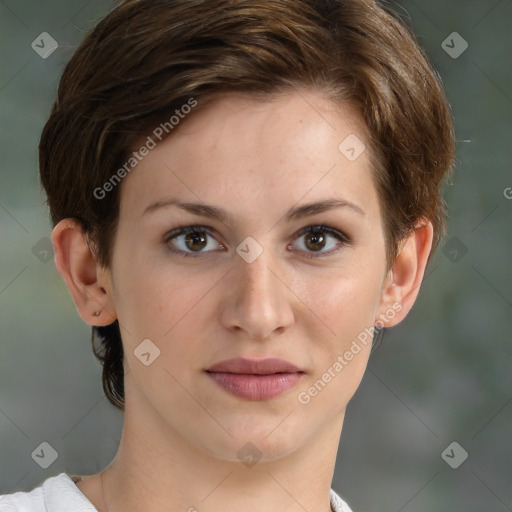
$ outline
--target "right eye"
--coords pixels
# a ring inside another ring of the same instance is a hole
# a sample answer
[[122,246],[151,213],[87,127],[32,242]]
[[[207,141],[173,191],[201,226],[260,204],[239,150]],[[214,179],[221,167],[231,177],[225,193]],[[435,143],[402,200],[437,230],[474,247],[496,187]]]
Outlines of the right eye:
[[[170,250],[175,253],[187,257],[197,257],[206,252],[213,252],[210,250],[202,250],[208,248],[214,248],[214,244],[209,243],[208,238],[216,239],[210,233],[210,229],[206,227],[194,225],[195,226],[186,226],[180,227],[170,232],[165,235],[165,242]],[[222,245],[215,241],[216,244],[222,248]]]

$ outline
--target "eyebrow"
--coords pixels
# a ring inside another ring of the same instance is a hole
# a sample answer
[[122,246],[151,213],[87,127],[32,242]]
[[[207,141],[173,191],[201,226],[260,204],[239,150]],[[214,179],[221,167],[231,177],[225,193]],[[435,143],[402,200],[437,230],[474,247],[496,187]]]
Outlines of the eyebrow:
[[[205,217],[217,220],[224,223],[231,218],[229,214],[218,207],[201,203],[183,202],[177,199],[162,199],[147,206],[143,211],[142,216],[148,214],[169,206],[174,205],[188,212]],[[347,208],[360,215],[366,215],[362,208],[351,202],[340,198],[330,198],[305,204],[297,207],[292,208],[283,216],[289,221],[299,219],[308,216],[321,213],[338,208]]]

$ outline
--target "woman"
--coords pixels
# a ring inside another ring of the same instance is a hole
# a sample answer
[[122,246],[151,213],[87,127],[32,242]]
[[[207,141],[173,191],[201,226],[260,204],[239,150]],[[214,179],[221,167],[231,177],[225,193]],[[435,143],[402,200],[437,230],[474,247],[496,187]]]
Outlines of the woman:
[[55,260],[83,320],[93,326],[93,349],[103,365],[103,385],[107,398],[126,415],[117,457],[97,475],[56,475],[31,492],[0,496],[1,510],[167,511],[171,510],[350,511],[349,507],[330,486],[346,407],[363,377],[376,328],[388,328],[402,321],[415,302],[427,263],[443,232],[445,213],[439,187],[452,166],[454,142],[450,113],[439,80],[411,34],[394,14],[373,0],[275,0],[267,3],[244,0],[129,0],[120,4],[86,37],[64,71],[55,104],[40,142],[40,171],[52,218]]

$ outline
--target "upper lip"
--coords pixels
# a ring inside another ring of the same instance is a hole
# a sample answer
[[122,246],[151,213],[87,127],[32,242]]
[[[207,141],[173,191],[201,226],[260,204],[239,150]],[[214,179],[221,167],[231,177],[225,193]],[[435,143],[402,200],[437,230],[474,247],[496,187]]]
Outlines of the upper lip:
[[257,360],[255,359],[233,358],[234,359],[225,360],[215,364],[206,370],[208,372],[217,372],[241,374],[268,375],[278,373],[294,373],[298,372],[302,373],[301,370],[294,365],[284,360],[276,358],[270,358]]

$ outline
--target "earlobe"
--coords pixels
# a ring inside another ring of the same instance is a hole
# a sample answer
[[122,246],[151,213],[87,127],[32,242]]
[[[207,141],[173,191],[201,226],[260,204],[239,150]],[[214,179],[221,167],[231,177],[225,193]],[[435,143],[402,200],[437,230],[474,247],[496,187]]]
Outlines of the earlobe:
[[68,218],[60,221],[54,228],[52,232],[52,239],[55,255],[55,262],[57,269],[64,279],[72,296],[79,314],[83,321],[91,325],[101,326],[110,324],[117,318],[108,283],[101,282],[98,275],[98,265],[94,254],[87,242],[79,222],[75,219]]
[[408,313],[416,301],[423,278],[432,246],[433,234],[433,227],[431,222],[427,220],[422,220],[410,235],[401,243],[398,255],[384,282],[378,318],[376,318],[377,325],[388,327],[395,325],[402,321]]

